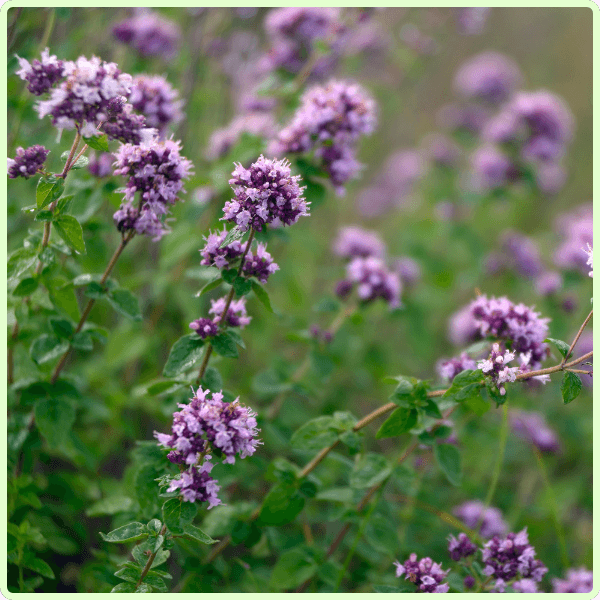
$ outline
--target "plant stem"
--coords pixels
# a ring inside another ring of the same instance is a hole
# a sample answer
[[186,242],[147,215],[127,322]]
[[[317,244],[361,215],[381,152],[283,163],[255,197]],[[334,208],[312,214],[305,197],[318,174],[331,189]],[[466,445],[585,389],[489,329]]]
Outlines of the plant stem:
[[[526,380],[537,375],[558,372],[582,362],[592,357],[593,351],[563,365],[558,365],[545,369],[519,374],[515,379]],[[353,427],[353,431],[358,431],[379,417],[391,411],[398,406],[394,403],[388,403],[366,416]],[[340,443],[338,439],[334,443],[320,451],[318,455],[306,465],[299,475],[300,478],[304,477],[314,470],[327,455]],[[209,556],[206,562],[210,562],[231,543],[231,536],[226,536]],[[333,553],[351,527],[346,524],[330,548]],[[414,450],[418,446],[418,441],[414,441],[408,447],[399,460],[399,463],[403,462]],[[446,418],[459,406],[455,405],[438,420],[435,427],[439,427]],[[442,397],[447,390],[434,390],[427,393],[427,397]],[[374,486],[365,496],[361,502],[367,502],[380,486]],[[261,511],[259,506],[252,514],[251,519],[257,519]],[[508,430],[508,423],[506,418],[506,429],[504,435],[507,436]],[[302,586],[296,591],[303,591]]]
[[[142,583],[144,579],[149,571],[158,552],[158,550],[151,554],[148,558],[147,562],[140,576],[140,578],[135,588],[136,591]],[[159,535],[164,536],[166,532],[167,528],[166,524],[164,524],[159,533]]]
[[568,351],[561,361],[561,365],[564,365],[571,354],[584,329],[590,320],[593,314],[593,309],[584,321],[576,335]]
[[[100,285],[103,286],[108,278],[118,259],[126,246],[135,235],[135,231],[131,230],[128,234],[122,237],[121,242],[110,260],[106,269],[100,281]],[[75,333],[79,333],[86,321],[95,303],[95,299],[91,298],[88,302],[85,308],[75,331]],[[72,348],[69,348],[62,356],[53,373],[51,380],[51,384],[55,383],[66,362]]]
[[[198,376],[195,383],[199,385],[208,365],[209,360],[213,350],[213,346],[209,343],[207,346],[199,372]],[[235,290],[233,284],[227,297],[224,309],[219,318],[219,323],[221,327],[226,328],[226,316],[232,301],[235,294]],[[239,265],[237,276],[240,277],[244,264],[244,260],[249,250],[254,237],[255,232],[252,228],[243,253],[241,256],[240,267]]]
[[533,450],[542,478],[545,487],[551,510],[552,517],[559,543],[561,559],[564,569],[568,569],[570,565],[564,531],[558,517],[558,509],[555,496],[539,449],[535,446],[533,446]]
[[74,141],[64,167],[63,171],[60,175],[60,177],[65,178],[69,171],[72,161],[74,155],[79,144],[81,140],[81,135],[79,131],[77,131]]
[[491,503],[499,480],[508,436],[508,406],[506,401],[502,406],[502,421],[499,436],[499,444],[497,458],[494,469],[490,486],[484,503],[484,507],[481,512],[480,516],[474,530],[478,533],[483,521],[484,515]]

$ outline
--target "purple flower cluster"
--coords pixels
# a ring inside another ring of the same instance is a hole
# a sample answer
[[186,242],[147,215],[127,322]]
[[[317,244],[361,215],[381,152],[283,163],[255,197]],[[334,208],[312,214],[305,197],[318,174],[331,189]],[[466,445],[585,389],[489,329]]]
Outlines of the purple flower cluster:
[[501,395],[505,395],[506,391],[504,385],[505,382],[514,382],[519,371],[519,367],[509,367],[505,365],[515,359],[515,353],[507,350],[503,352],[498,343],[494,343],[490,355],[487,359],[480,361],[477,366],[484,373],[489,376]]
[[496,578],[495,591],[503,592],[507,583],[519,577],[520,580],[531,579],[535,582],[540,582],[548,570],[541,561],[535,559],[535,550],[529,543],[526,527],[518,533],[510,533],[504,538],[494,537],[486,543],[482,551],[482,556],[485,566],[483,570],[485,576]]
[[521,353],[522,362],[530,365],[531,369],[538,369],[541,365],[541,361],[548,356],[548,347],[543,341],[548,335],[548,318],[541,318],[539,313],[523,304],[514,305],[507,297],[493,298],[482,295],[470,304],[470,312],[481,338],[491,336],[508,344],[512,353]]
[[285,160],[270,160],[261,155],[258,160],[247,169],[238,163],[229,182],[233,189],[236,198],[225,203],[223,220],[234,222],[240,230],[245,231],[251,228],[260,232],[267,223],[276,226],[293,224],[302,216],[308,216],[309,206],[302,194],[304,189],[299,186],[300,176],[292,176],[289,162]]
[[[127,177],[124,202],[114,216],[115,225],[123,233],[134,229],[137,233],[152,236],[156,241],[169,231],[161,218],[169,212],[169,207],[175,203],[183,186],[183,180],[189,177],[192,166],[191,162],[180,155],[180,143],[171,140],[161,141],[155,139],[148,143],[143,143],[139,145],[123,144],[116,153],[115,174]],[[136,192],[140,193],[138,206],[133,205]]]
[[468,501],[458,506],[453,509],[453,514],[463,522],[468,527],[472,529],[478,528],[480,535],[484,538],[491,538],[497,535],[505,535],[508,530],[508,528],[502,517],[501,513],[498,508],[490,507],[486,508],[482,502],[475,500]]
[[476,545],[472,543],[468,536],[464,533],[460,533],[457,540],[452,534],[449,537],[448,551],[452,560],[458,561],[475,553],[477,549]]
[[173,413],[172,434],[153,433],[161,445],[172,450],[169,454],[169,460],[175,464],[195,465],[211,450],[225,457],[223,463],[234,464],[236,454],[242,459],[253,454],[261,442],[257,438],[258,433],[256,415],[251,409],[240,404],[238,398],[230,403],[224,402],[222,392],[210,392],[199,387],[190,403],[177,405],[183,410]]
[[15,73],[23,80],[28,82],[27,88],[29,92],[37,96],[45,94],[58,82],[63,79],[63,75],[64,63],[55,56],[49,54],[49,49],[47,48],[41,53],[41,60],[35,59],[30,63],[26,59],[18,57],[20,70]]
[[218,326],[216,322],[208,318],[201,318],[194,321],[189,324],[189,328],[195,331],[199,336],[203,340],[209,337],[217,336],[218,330]]
[[15,159],[7,158],[7,170],[10,178],[14,178],[21,177],[28,178],[36,174],[42,167],[50,151],[40,145],[35,145],[24,149],[21,147],[17,148]]
[[116,39],[132,47],[143,56],[160,56],[166,61],[171,59],[177,54],[181,34],[178,26],[174,22],[164,18],[157,13],[142,9],[133,16],[120,22],[113,27],[112,32]]
[[535,279],[535,289],[538,294],[543,297],[551,296],[557,293],[563,286],[563,279],[561,274],[555,271],[544,271]]
[[275,124],[271,114],[264,112],[248,112],[237,116],[225,127],[215,130],[211,135],[206,153],[206,158],[210,160],[214,160],[227,154],[239,140],[241,136],[245,133],[260,137],[269,138],[273,136],[275,132]]
[[454,78],[454,87],[458,94],[468,99],[484,100],[492,104],[497,104],[507,100],[519,85],[521,78],[520,70],[515,63],[507,57],[497,52],[485,52],[472,58],[462,65]]
[[381,239],[378,233],[374,231],[366,230],[356,226],[347,226],[340,229],[333,243],[332,248],[334,253],[341,258],[350,259],[357,257],[365,258],[371,256],[382,259],[385,257],[386,249],[385,244]]
[[400,296],[402,288],[400,279],[397,273],[389,270],[384,261],[378,258],[371,256],[366,258],[356,257],[346,266],[346,279],[339,282],[336,287],[336,294],[342,298],[346,297],[356,285],[358,298],[365,303],[381,298],[387,302],[390,308],[396,308],[401,305]]
[[243,248],[241,243],[238,239],[222,247],[221,245],[229,232],[224,228],[222,232],[209,233],[208,237],[205,237],[206,243],[203,249],[200,250],[202,256],[201,265],[208,266],[214,266],[220,269],[228,268],[230,264],[243,254]]
[[441,568],[441,563],[434,563],[431,558],[426,557],[418,561],[416,553],[412,553],[409,558],[402,564],[397,561],[393,564],[396,566],[396,577],[404,576],[417,586],[418,591],[429,593],[447,593],[449,589],[449,583],[441,583],[449,572],[449,569],[445,571]]
[[588,272],[589,277],[593,277],[593,247],[588,244],[587,246],[587,250],[584,249],[584,253],[585,251],[588,256],[588,259],[586,263],[586,265],[590,267],[592,269]]
[[460,356],[438,362],[436,369],[439,377],[449,383],[461,372],[464,370],[473,370],[477,368],[476,362],[464,351]]
[[117,111],[110,113],[107,119],[102,126],[102,130],[106,133],[109,139],[114,139],[124,143],[129,143],[134,145],[138,145],[142,143],[150,143],[157,133],[154,129],[146,127],[146,121],[145,117],[134,113],[132,105],[127,103],[119,102],[112,105],[118,107]]
[[[237,300],[233,300],[230,304],[225,317],[225,322],[228,327],[238,327],[242,329],[249,324],[252,318],[247,316],[246,303],[245,297],[242,297]],[[217,300],[211,300],[211,307],[209,310],[209,314],[215,315],[214,322],[218,324],[220,321],[227,302],[227,297],[223,296]]]
[[249,252],[244,258],[244,264],[242,270],[243,275],[247,277],[254,277],[263,284],[266,283],[270,275],[279,269],[279,267],[273,260],[271,255],[266,250],[266,244],[258,243],[256,253]]
[[517,167],[510,158],[495,146],[490,144],[484,144],[472,153],[469,160],[472,168],[472,180],[471,184],[474,189],[481,192],[501,188],[511,182],[515,182],[519,179],[521,174]]
[[393,270],[398,273],[402,282],[407,288],[415,286],[421,280],[421,269],[418,263],[410,257],[406,256],[402,256],[394,259],[392,265]]
[[172,492],[178,489],[184,501],[191,502],[209,502],[208,510],[209,509],[222,503],[217,494],[220,488],[216,480],[209,475],[214,465],[209,461],[211,457],[207,455],[203,464],[199,467],[192,465],[171,481],[167,491]]
[[448,338],[452,344],[459,346],[463,346],[478,339],[479,335],[479,329],[478,325],[474,320],[471,313],[471,306],[467,305],[452,315],[449,320],[448,325]]
[[[281,68],[292,73],[298,73],[306,63],[311,53],[315,41],[334,37],[342,30],[339,21],[340,8],[322,7],[283,7],[271,10],[266,17],[264,26],[271,43],[271,50],[262,62],[265,69],[272,70]],[[322,74],[330,70],[335,62],[335,56],[329,56],[324,59],[320,59],[314,70]]]
[[62,78],[54,81],[61,84],[48,90],[51,97],[38,103],[36,109],[41,119],[48,114],[51,118],[53,125],[60,129],[73,129],[77,127],[84,136],[89,137],[98,134],[97,127],[103,122],[121,112],[124,107],[124,97],[129,95],[132,79],[130,75],[121,72],[115,63],[107,63],[94,56],[90,60],[81,55],[76,61],[64,61],[63,66]]
[[157,75],[152,76],[140,75],[133,79],[131,93],[128,100],[135,109],[145,117],[148,126],[156,129],[162,137],[165,133],[167,128],[171,124],[175,125],[183,119],[182,106],[184,102],[178,99],[178,92],[167,81],[164,77]]
[[566,579],[562,580],[557,578],[552,579],[553,591],[555,593],[590,593],[593,589],[593,573],[585,568],[581,567],[577,569],[568,569],[566,573]]
[[593,243],[593,224],[592,203],[580,206],[572,212],[559,216],[555,224],[560,240],[553,258],[556,265],[562,269],[575,269],[585,274],[589,272],[588,259],[582,249]]
[[517,436],[524,439],[538,448],[540,451],[555,454],[559,452],[560,448],[560,444],[556,434],[553,430],[549,428],[543,415],[537,412],[533,412],[511,411],[509,420],[513,431]]
[[358,174],[361,165],[355,160],[355,149],[358,139],[362,136],[372,133],[376,125],[375,103],[358,84],[332,80],[327,85],[312,87],[303,94],[300,107],[295,114],[290,124],[280,132],[272,147],[274,154],[295,153],[306,153],[312,150],[323,168],[330,176],[334,185],[339,193],[343,193],[343,185]]

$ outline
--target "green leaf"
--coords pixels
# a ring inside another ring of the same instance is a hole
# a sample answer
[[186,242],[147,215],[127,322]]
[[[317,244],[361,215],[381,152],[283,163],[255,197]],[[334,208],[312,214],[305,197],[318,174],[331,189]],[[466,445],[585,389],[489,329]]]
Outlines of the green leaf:
[[399,407],[393,411],[389,418],[384,422],[376,434],[376,439],[379,439],[398,436],[408,432],[417,424],[417,411],[414,409]]
[[168,392],[172,392],[180,388],[187,382],[174,381],[168,380],[170,381],[160,381],[155,383],[151,385],[146,388],[146,393],[150,396],[156,396]]
[[138,300],[130,291],[123,289],[116,289],[110,291],[107,296],[107,299],[113,308],[123,315],[135,321],[142,321],[142,316]]
[[108,139],[106,134],[105,134],[88,137],[84,137],[86,144],[91,148],[101,151],[105,152],[109,152]]
[[53,330],[56,335],[60,338],[70,338],[74,332],[74,328],[71,322],[65,319],[50,318],[50,323]]
[[53,335],[43,334],[35,339],[31,345],[29,353],[32,359],[38,364],[42,364],[60,356],[66,352],[69,348],[69,342],[65,340],[62,340]]
[[224,357],[233,358],[237,358],[239,355],[236,343],[230,332],[227,331],[212,338],[211,343],[215,352]]
[[35,423],[38,429],[47,442],[50,447],[56,449],[68,443],[70,439],[70,433],[74,423],[76,415],[75,410],[71,404],[64,399],[56,398],[49,398],[36,401],[35,407]]
[[564,403],[567,404],[571,402],[579,395],[582,388],[582,382],[580,377],[575,373],[566,371],[564,374],[561,384],[561,391]]
[[217,277],[217,278],[211,281],[204,285],[201,289],[196,295],[198,297],[203,295],[211,291],[217,287],[223,282],[223,278],[221,277]]
[[[471,385],[481,383],[484,381],[485,377],[483,373],[480,369],[474,370],[469,370],[468,369],[457,374],[453,380],[451,385],[444,394],[443,397],[454,397],[461,389]],[[470,392],[463,400],[470,396],[472,392]]]
[[85,168],[89,163],[89,158],[85,156],[82,156],[74,162],[70,167],[70,170],[75,170]]
[[233,286],[235,293],[237,297],[243,296],[247,294],[251,291],[252,287],[252,282],[244,277],[238,276],[233,280]]
[[59,312],[63,312],[75,322],[78,322],[80,318],[79,306],[75,292],[74,287],[71,282],[66,284],[53,287],[50,291],[50,297],[52,302]]
[[305,196],[307,200],[311,203],[311,210],[316,208],[325,202],[327,195],[327,190],[325,186],[309,179],[305,181],[307,188],[305,192]]
[[272,307],[268,293],[264,289],[261,285],[254,281],[251,281],[252,290],[259,301],[261,302],[268,312],[272,313],[274,312]]
[[47,578],[51,579],[55,579],[55,576],[51,568],[45,561],[37,557],[33,557],[28,559],[24,565],[27,568],[36,572]]
[[434,446],[434,452],[436,460],[440,468],[452,485],[458,486],[460,485],[462,476],[460,453],[456,447],[450,444],[438,444]]
[[436,402],[432,399],[428,397],[427,404],[423,408],[423,412],[428,416],[438,419],[442,419],[442,415]]
[[56,206],[55,215],[60,213],[65,212],[70,208],[70,205],[75,195],[70,195],[62,196],[58,201]]
[[222,272],[222,277],[225,282],[231,285],[232,285],[237,276],[237,269],[227,269],[223,271]]
[[568,358],[567,355],[571,346],[564,341],[551,338],[546,338],[543,342],[548,342],[553,344],[559,351],[564,358]]
[[190,524],[185,524],[183,527],[183,537],[194,540],[198,541],[205,544],[213,544],[218,542],[220,540],[215,540],[198,528]]
[[153,591],[151,586],[146,583],[142,583],[135,589],[135,593],[152,593]]
[[295,485],[287,483],[281,483],[274,486],[268,493],[264,500],[260,514],[260,521],[266,525],[280,525],[292,522],[301,511],[304,506],[305,499],[299,492]]
[[209,366],[206,370],[202,379],[202,384],[204,388],[208,388],[212,391],[217,391],[222,390],[223,386],[223,380],[221,375],[215,367]]
[[388,477],[392,473],[392,468],[385,457],[379,454],[371,453],[367,453],[359,459],[354,466],[350,476],[350,486],[357,489],[370,488],[380,483]]
[[41,209],[48,205],[60,197],[64,189],[65,182],[63,178],[58,178],[52,175],[50,176],[40,178],[36,190],[36,202],[38,209]]
[[142,539],[148,536],[148,534],[146,526],[139,522],[132,522],[122,526],[106,534],[100,533],[100,535],[104,541],[112,543],[124,543]]
[[71,340],[71,344],[73,348],[84,351],[93,351],[93,341],[92,334],[87,331],[82,331],[75,334]]
[[16,278],[33,266],[37,259],[37,250],[32,247],[27,248],[21,248],[12,253],[8,259],[7,264],[7,279],[11,279]]
[[163,377],[175,377],[196,363],[202,355],[202,348],[204,341],[196,334],[189,334],[176,341],[171,350],[163,371]]
[[246,232],[239,230],[236,226],[231,229],[227,234],[220,246],[220,248],[223,248],[231,243],[244,237]]
[[290,441],[291,446],[303,450],[319,450],[334,443],[338,438],[338,430],[333,424],[333,417],[329,416],[321,416],[307,422],[294,432]]
[[244,349],[246,348],[245,343],[243,339],[236,329],[231,329],[227,331],[228,336],[239,346]]
[[115,586],[111,591],[111,593],[135,593],[135,583],[131,582],[123,582]]
[[172,534],[182,534],[184,531],[184,526],[192,521],[197,512],[197,505],[193,503],[183,502],[181,497],[168,499],[163,505],[162,510],[163,520]]
[[91,517],[103,515],[112,515],[130,510],[134,506],[134,501],[129,497],[118,495],[120,496],[111,496],[98,501],[94,503],[86,509],[85,514]]
[[312,556],[306,551],[300,548],[294,548],[294,549],[283,552],[276,563],[271,574],[270,585],[271,588],[278,591],[296,588],[306,580],[312,578],[317,571],[318,565]]
[[86,254],[85,244],[83,238],[83,232],[81,226],[75,217],[68,215],[59,215],[53,222],[57,232],[67,245],[78,253],[82,254]]
[[275,369],[271,368],[264,371],[257,373],[253,378],[251,382],[251,390],[263,397],[272,396],[288,391],[292,389],[292,383],[286,382],[278,372]]
[[13,296],[22,297],[28,296],[32,294],[38,287],[39,283],[37,279],[32,277],[30,277],[22,280],[13,291],[12,294]]
[[107,291],[100,283],[92,281],[87,286],[85,291],[85,295],[93,299],[99,299],[103,298],[107,295]]
[[34,221],[38,222],[42,222],[51,221],[53,217],[53,212],[49,210],[41,210],[34,216]]
[[374,588],[375,593],[397,593],[401,590],[399,588],[395,586],[383,585],[378,585],[374,586]]

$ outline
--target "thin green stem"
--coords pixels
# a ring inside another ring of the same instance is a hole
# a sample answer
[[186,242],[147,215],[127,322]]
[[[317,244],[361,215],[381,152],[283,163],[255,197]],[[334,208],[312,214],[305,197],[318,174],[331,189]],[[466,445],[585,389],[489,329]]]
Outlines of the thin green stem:
[[382,495],[385,484],[389,478],[388,476],[382,483],[376,500],[372,502],[368,510],[362,519],[359,529],[356,535],[351,548],[347,555],[342,568],[337,578],[334,593],[338,591],[350,564],[352,558],[360,541],[364,534],[367,525]]
[[[211,355],[214,347],[210,343],[206,346],[206,350],[200,367],[198,376],[196,380],[196,385],[199,385],[205,373]],[[235,288],[232,286],[230,291],[226,299],[225,306],[219,319],[219,324],[221,328],[226,328],[226,316],[232,301],[235,294]],[[255,232],[252,228],[241,258],[237,276],[241,275],[244,264],[244,260],[249,250],[254,237]]]
[[570,568],[570,564],[564,531],[561,525],[558,515],[558,508],[555,495],[544,463],[539,449],[533,445],[533,450],[537,463],[545,488],[551,511],[553,522],[556,532],[558,538],[562,564],[565,569]]
[[484,504],[484,508],[474,529],[477,532],[479,532],[484,516],[485,511],[489,508],[495,493],[501,472],[508,436],[509,425],[508,420],[508,404],[506,401],[502,406],[502,421],[499,436],[498,453],[490,485]]

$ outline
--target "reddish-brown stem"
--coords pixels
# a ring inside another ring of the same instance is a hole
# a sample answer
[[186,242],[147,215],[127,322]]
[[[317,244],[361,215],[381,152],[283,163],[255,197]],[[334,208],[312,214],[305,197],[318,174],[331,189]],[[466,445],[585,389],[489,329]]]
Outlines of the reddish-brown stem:
[[81,135],[78,130],[76,135],[68,157],[65,164],[63,171],[60,175],[60,177],[65,178],[69,171],[71,166],[73,157],[81,139]]
[[[205,373],[211,355],[214,347],[209,343],[206,348],[202,362],[200,367],[198,376],[196,380],[196,385],[199,385]],[[227,297],[224,309],[219,318],[219,323],[222,328],[226,328],[226,316],[232,301],[235,294],[235,290],[233,284]],[[254,231],[252,228],[242,256],[237,275],[239,277],[241,274],[244,264],[244,260],[249,250],[254,237]]]
[[[147,562],[141,574],[138,582],[135,588],[136,591],[141,584],[149,571],[158,552],[158,550],[149,555]],[[166,524],[164,524],[159,533],[159,535],[164,536],[166,532],[167,528]]]
[[[126,246],[135,235],[135,231],[131,230],[127,235],[122,237],[121,242],[110,260],[100,281],[100,285],[103,286],[108,278],[118,259]],[[95,299],[91,298],[88,302],[82,314],[79,322],[75,331],[75,333],[79,333],[86,321],[95,303]],[[62,356],[54,371],[51,380],[53,385],[56,381],[65,364],[70,353],[71,349],[69,348]]]
[[593,309],[584,321],[577,333],[568,351],[561,362],[561,365],[564,365],[571,354],[584,329],[592,317],[593,313]]

